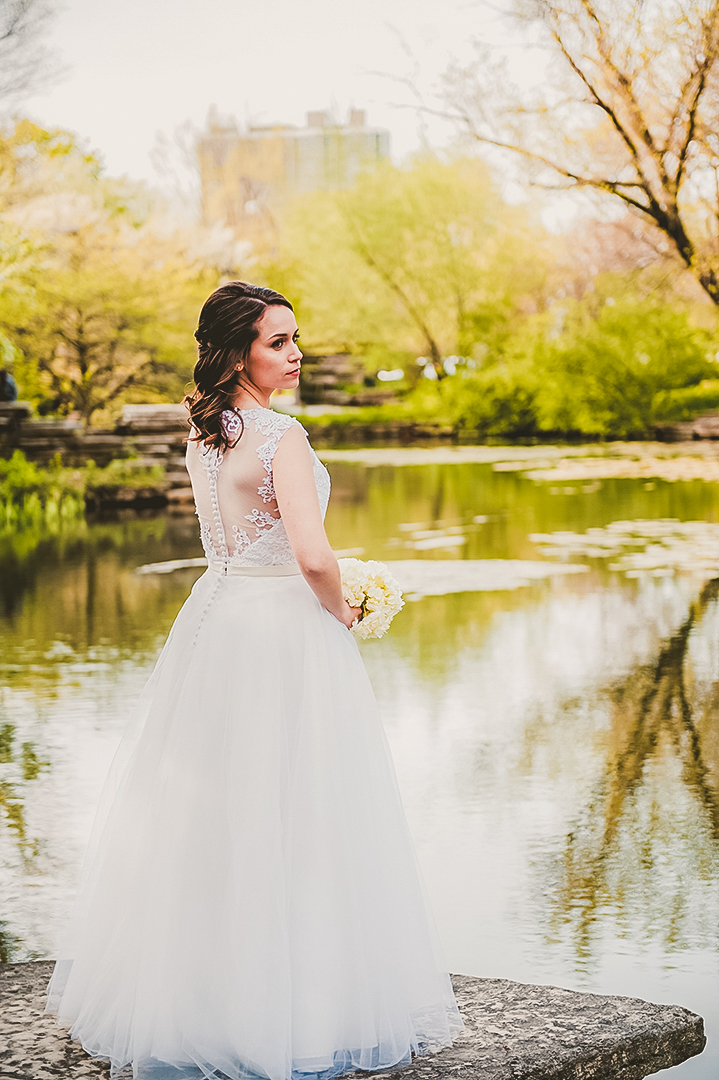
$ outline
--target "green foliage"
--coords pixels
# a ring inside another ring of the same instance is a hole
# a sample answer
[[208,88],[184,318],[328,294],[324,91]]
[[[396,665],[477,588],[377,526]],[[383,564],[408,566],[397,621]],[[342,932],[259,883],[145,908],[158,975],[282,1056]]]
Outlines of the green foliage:
[[[406,379],[389,387],[403,399],[396,405],[317,420],[316,426],[411,421],[450,424],[466,438],[629,437],[648,435],[654,424],[684,419],[719,405],[719,375],[713,331],[693,324],[688,306],[648,271],[600,276],[582,301],[564,298],[574,287],[558,277],[561,262],[540,229],[530,227],[522,210],[504,205],[484,164],[473,158],[446,160],[424,154],[400,169],[388,163],[360,175],[349,191],[312,193],[294,200],[284,209],[272,262],[256,263],[251,276],[286,292],[295,304],[307,352],[350,352],[363,358],[369,376],[382,368],[403,368]],[[180,233],[144,187],[108,178],[76,137],[22,120],[0,128],[0,360],[12,368],[22,394],[44,414],[77,414],[87,422],[111,423],[123,402],[178,400],[185,390],[196,358],[192,333],[198,308],[223,275],[247,277],[239,265],[248,248],[226,229]],[[114,463],[106,470],[39,469],[15,457],[0,467],[0,512],[5,523],[67,521],[82,514],[87,492],[158,484],[128,463]],[[453,354],[468,358],[455,375],[445,376],[442,358]],[[423,378],[417,356],[428,357],[439,377],[433,384]]]
[[77,477],[55,463],[50,469],[43,469],[28,460],[21,451],[16,450],[9,460],[0,459],[0,528],[12,529],[24,526],[36,521],[53,522],[77,517],[84,513],[84,493],[78,470]]
[[437,386],[438,413],[459,429],[471,430],[481,438],[524,438],[538,435],[538,390],[534,373],[525,366],[514,368],[501,364],[486,371],[461,373]]
[[148,467],[138,466],[130,459],[114,459],[105,468],[99,469],[93,461],[88,461],[85,469],[81,473],[83,480],[85,492],[99,490],[112,491],[124,488],[140,489],[160,486],[164,479],[164,467],[159,464]]
[[96,491],[112,492],[122,488],[135,488],[156,487],[162,484],[165,470],[159,465],[148,468],[134,466],[131,460],[116,460],[101,470],[91,460],[81,469],[63,467],[58,456],[47,469],[27,460],[21,450],[16,450],[10,459],[0,459],[0,531],[32,528],[41,524],[51,528],[84,516],[86,496]]
[[48,132],[24,120],[0,130],[0,277],[4,284],[0,301],[0,332],[14,351],[13,369],[22,397],[34,403],[42,414],[78,414],[87,424],[98,416],[107,421],[123,402],[178,400],[183,394],[197,356],[192,335],[200,305],[219,280],[220,270],[233,266],[238,244],[233,241],[224,252],[200,228],[183,230],[167,221],[163,209],[142,186],[103,177],[97,161],[66,132]]
[[50,763],[39,759],[35,749],[35,745],[31,742],[23,742],[22,747],[21,761],[23,778],[26,781],[36,780],[41,771],[50,768]]
[[442,355],[467,354],[484,341],[486,328],[521,320],[521,307],[528,294],[540,287],[547,271],[540,249],[518,209],[510,213],[494,190],[487,168],[475,158],[444,162],[428,155],[401,169],[389,164],[361,175],[352,189],[338,193],[319,192],[294,200],[283,225],[283,240],[277,260],[263,268],[264,279],[285,291],[295,303],[305,345],[311,351],[348,351],[369,359],[369,371],[381,366],[404,366],[410,379],[417,379],[416,356],[425,354],[438,366]]
[[24,355],[17,367],[18,379],[26,395],[45,413],[78,413],[86,421],[119,399],[132,401],[133,391],[143,400],[178,400],[191,373],[195,356],[192,333],[197,308],[216,281],[204,275],[193,275],[178,262],[162,256],[149,236],[136,236],[130,246],[125,221],[108,219],[99,230],[93,222],[81,226],[69,237],[59,238],[41,259],[16,274],[6,292],[0,315],[3,330]]
[[563,331],[555,340],[539,337],[533,358],[535,370],[542,381],[539,399],[539,428],[546,431],[569,431],[612,438],[646,434],[656,420],[655,396],[662,391],[685,388],[717,374],[710,334],[706,331],[692,326],[684,312],[663,304],[624,301],[603,305],[593,312],[591,299],[569,311]]
[[719,379],[707,379],[696,385],[683,388],[656,392],[653,403],[654,411],[657,421],[672,422],[687,421],[706,411],[719,409]]
[[692,325],[685,311],[662,303],[625,299],[610,304],[592,296],[578,303],[568,302],[528,321],[506,344],[503,357],[490,356],[482,370],[464,372],[435,389],[437,413],[443,413],[458,427],[474,431],[478,437],[538,437],[557,435],[597,438],[645,437],[657,422],[688,417],[719,402],[715,340],[707,330]]

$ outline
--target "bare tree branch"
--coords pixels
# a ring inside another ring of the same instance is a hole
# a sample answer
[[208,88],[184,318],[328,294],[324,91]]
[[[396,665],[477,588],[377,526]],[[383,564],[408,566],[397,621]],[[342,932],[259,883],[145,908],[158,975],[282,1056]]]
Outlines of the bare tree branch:
[[[712,222],[719,220],[719,191],[713,177],[719,158],[716,132],[719,127],[719,0],[691,0],[685,5],[666,0],[627,6],[619,0],[532,0],[533,20],[563,65],[565,94],[558,98],[551,87],[543,89],[542,102],[527,110],[520,94],[512,101],[506,80],[498,81],[485,49],[474,66],[453,69],[446,79],[448,109],[443,115],[460,123],[478,143],[512,152],[540,170],[549,170],[571,185],[609,193],[649,221],[667,237],[675,253],[715,304],[719,305],[719,260]],[[708,217],[690,209],[705,206],[707,197],[713,203]],[[604,127],[593,121],[589,108],[600,110]]]
[[398,298],[422,334],[426,342],[432,363],[439,378],[443,377],[445,373],[441,363],[441,352],[438,345],[421,313],[402,287],[395,279],[377,260],[367,246],[355,222],[346,212],[344,216],[353,236],[357,252],[366,264],[374,270]]
[[59,68],[51,55],[41,42],[54,13],[49,0],[0,0],[0,103],[12,103],[42,86],[59,75]]
[[677,154],[678,162],[675,177],[674,187],[677,192],[682,181],[690,148],[696,134],[699,107],[707,85],[707,81],[717,57],[719,21],[719,8],[715,7],[712,11],[709,25],[705,27],[705,47],[704,58],[696,69],[690,72],[679,97],[678,108],[674,116],[674,122],[679,119],[679,108],[687,112],[685,136]]
[[584,84],[588,90],[594,103],[607,115],[613,126],[624,142],[635,164],[638,173],[642,170],[638,149],[630,133],[621,122],[616,112],[609,103],[603,99],[583,71],[568,52],[557,31],[552,31],[552,35],[559,49],[571,68]]

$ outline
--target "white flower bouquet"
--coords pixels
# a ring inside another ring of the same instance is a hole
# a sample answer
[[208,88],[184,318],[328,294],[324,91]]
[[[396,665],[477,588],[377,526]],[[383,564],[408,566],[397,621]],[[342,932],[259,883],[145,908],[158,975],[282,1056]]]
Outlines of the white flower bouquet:
[[340,558],[339,563],[344,597],[352,607],[362,607],[362,617],[352,626],[352,632],[358,639],[380,638],[386,633],[394,617],[404,605],[400,587],[385,564],[372,560],[364,561],[354,558]]

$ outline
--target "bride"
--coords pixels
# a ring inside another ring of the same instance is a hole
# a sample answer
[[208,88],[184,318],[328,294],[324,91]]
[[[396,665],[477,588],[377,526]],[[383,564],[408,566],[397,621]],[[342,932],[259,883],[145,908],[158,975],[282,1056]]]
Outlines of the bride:
[[109,1059],[116,1070],[131,1062],[135,1078],[327,1079],[355,1069],[382,1070],[411,1061],[411,1056],[448,1046],[462,1027],[449,980],[437,956],[414,856],[375,700],[350,627],[362,612],[343,601],[338,565],[323,528],[331,481],[297,420],[269,409],[272,391],[298,385],[301,355],[293,308],[277,291],[231,281],[211,294],[200,313],[187,459],[208,564],[175,622],[111,769],[93,833],[74,916],[49,986],[47,1007],[91,1055]]

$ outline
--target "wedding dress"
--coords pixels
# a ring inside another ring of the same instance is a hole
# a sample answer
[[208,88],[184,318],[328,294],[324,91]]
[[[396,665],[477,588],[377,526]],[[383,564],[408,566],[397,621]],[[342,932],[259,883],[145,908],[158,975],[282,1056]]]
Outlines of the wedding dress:
[[[447,975],[439,962],[394,774],[368,678],[352,634],[323,608],[299,572],[274,496],[272,461],[281,438],[297,420],[260,407],[222,415],[231,438],[242,437],[223,453],[190,441],[187,458],[208,566],[180,611],[113,764],[93,832],[76,911],[49,987],[48,1007],[90,1054],[109,1059],[116,1070],[131,1062],[136,1078],[328,1079],[354,1069],[381,1070],[448,1045],[462,1026]],[[311,450],[317,493],[325,512],[331,487],[327,471]]]

